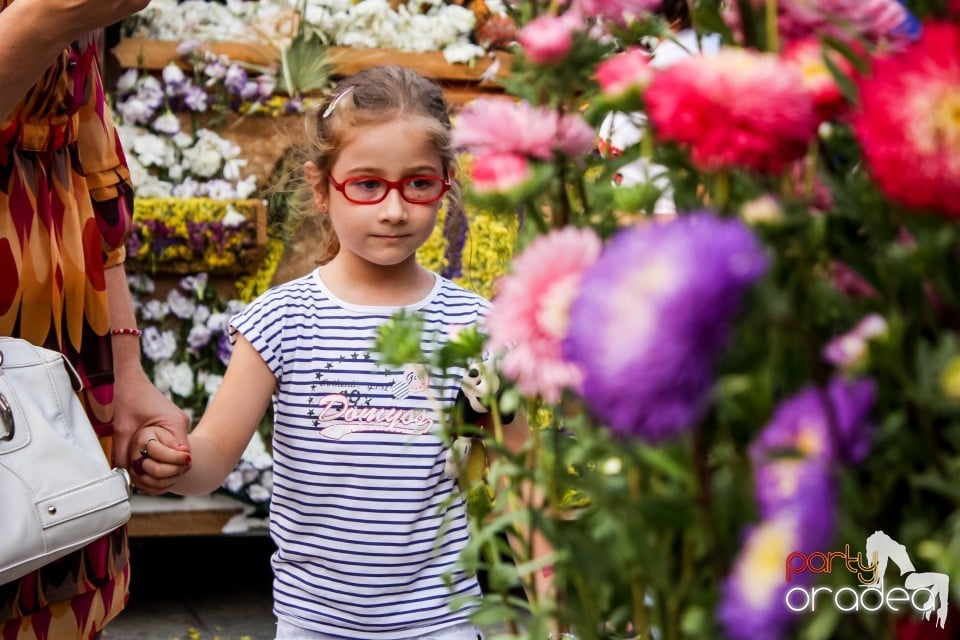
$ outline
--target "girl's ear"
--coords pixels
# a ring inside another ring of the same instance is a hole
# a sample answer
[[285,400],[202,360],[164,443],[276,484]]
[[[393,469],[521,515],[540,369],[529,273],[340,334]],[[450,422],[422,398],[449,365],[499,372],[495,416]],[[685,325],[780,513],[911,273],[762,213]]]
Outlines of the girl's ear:
[[315,204],[321,212],[326,212],[328,193],[324,174],[318,166],[313,161],[309,161],[304,164],[304,178],[306,182],[311,188]]

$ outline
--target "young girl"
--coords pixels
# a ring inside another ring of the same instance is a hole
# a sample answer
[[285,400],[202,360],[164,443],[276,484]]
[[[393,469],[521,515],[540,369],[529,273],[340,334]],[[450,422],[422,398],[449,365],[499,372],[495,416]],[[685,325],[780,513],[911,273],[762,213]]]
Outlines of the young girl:
[[[138,485],[152,492],[204,494],[215,490],[234,467],[272,398],[275,419],[273,443],[275,481],[269,526],[277,548],[272,560],[278,639],[311,638],[476,640],[482,636],[468,621],[472,608],[450,606],[457,597],[480,594],[477,581],[456,566],[468,535],[463,499],[449,500],[456,484],[443,473],[445,450],[438,411],[455,402],[462,372],[440,376],[413,366],[393,368],[380,364],[373,350],[377,328],[401,308],[425,316],[424,353],[437,349],[436,337],[478,322],[489,307],[487,301],[418,265],[414,252],[431,236],[443,198],[457,198],[447,105],[437,85],[409,71],[390,66],[367,69],[342,82],[335,97],[317,116],[315,150],[304,171],[314,202],[333,230],[331,257],[312,273],[269,290],[231,321],[237,342],[222,385],[191,437],[187,453],[164,431],[144,428],[131,445],[146,457],[139,461]],[[527,428],[519,419],[506,429],[508,447],[522,444]]]

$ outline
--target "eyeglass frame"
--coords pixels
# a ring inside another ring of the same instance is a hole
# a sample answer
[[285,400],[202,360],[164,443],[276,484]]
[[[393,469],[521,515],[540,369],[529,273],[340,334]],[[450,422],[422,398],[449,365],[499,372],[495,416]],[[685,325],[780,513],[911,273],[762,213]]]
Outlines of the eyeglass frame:
[[[327,179],[335,189],[343,195],[345,199],[353,204],[362,205],[374,205],[383,202],[392,189],[397,190],[401,197],[406,203],[421,205],[432,204],[441,200],[450,189],[452,185],[448,177],[433,175],[416,175],[403,178],[397,181],[393,181],[377,176],[356,176],[348,178],[339,184],[329,173]],[[425,178],[441,180],[441,190],[437,197],[431,200],[413,201],[407,198],[403,192],[403,185],[410,181]],[[349,183],[372,180],[384,183],[388,186],[379,200],[361,201],[355,200],[346,194],[346,187]]]

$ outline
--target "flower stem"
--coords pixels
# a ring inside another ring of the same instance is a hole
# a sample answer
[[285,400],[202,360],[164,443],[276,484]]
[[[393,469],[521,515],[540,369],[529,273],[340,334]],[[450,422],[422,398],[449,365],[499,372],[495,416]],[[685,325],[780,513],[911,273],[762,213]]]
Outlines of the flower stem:
[[774,53],[778,53],[780,48],[777,20],[777,0],[765,0],[765,14],[766,34],[767,50]]
[[[646,585],[641,567],[634,568],[631,583],[631,591],[635,631],[639,640],[649,640],[650,636],[649,622],[647,617],[645,597],[646,593]],[[638,505],[641,495],[641,475],[639,466],[635,464],[629,469],[627,478],[630,504]]]

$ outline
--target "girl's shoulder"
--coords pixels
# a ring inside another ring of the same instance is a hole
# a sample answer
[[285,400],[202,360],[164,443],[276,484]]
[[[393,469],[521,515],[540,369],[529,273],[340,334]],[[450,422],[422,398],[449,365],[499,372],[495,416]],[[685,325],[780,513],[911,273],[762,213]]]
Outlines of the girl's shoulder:
[[483,312],[487,310],[492,306],[491,302],[481,295],[462,286],[438,274],[437,277],[439,284],[432,299],[434,303],[452,305],[474,307]]

